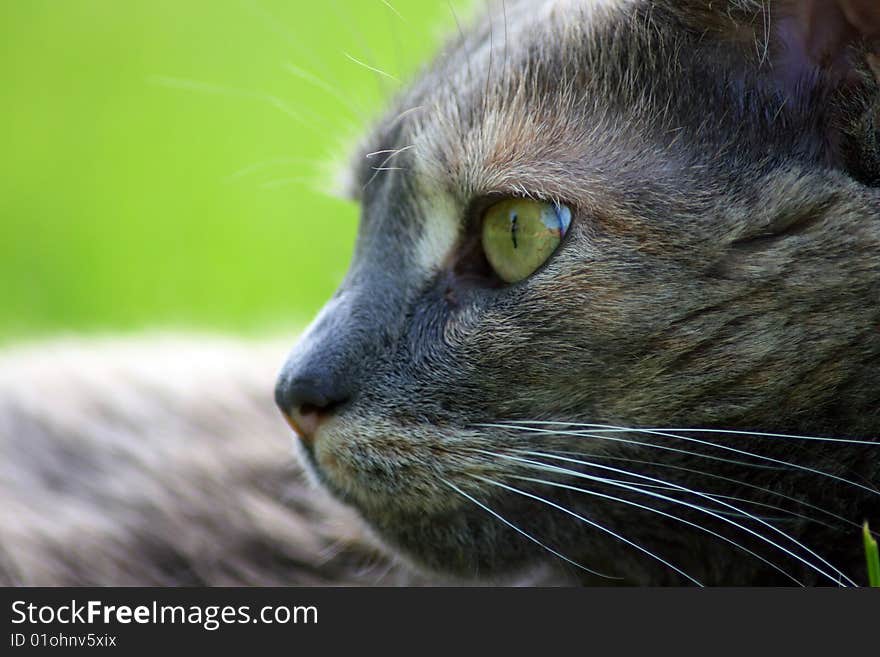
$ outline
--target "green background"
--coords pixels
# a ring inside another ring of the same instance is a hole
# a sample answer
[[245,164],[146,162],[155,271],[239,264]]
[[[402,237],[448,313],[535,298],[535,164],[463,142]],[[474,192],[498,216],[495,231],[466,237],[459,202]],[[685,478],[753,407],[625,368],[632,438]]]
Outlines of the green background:
[[448,2],[441,0],[357,0],[65,0],[1,0],[0,13],[0,341],[61,332],[115,332],[150,328],[231,330],[250,333],[302,326],[332,292],[344,274],[353,244],[358,208],[328,195],[334,162],[344,162],[351,144],[399,85],[352,62],[348,55],[406,80],[455,24]]

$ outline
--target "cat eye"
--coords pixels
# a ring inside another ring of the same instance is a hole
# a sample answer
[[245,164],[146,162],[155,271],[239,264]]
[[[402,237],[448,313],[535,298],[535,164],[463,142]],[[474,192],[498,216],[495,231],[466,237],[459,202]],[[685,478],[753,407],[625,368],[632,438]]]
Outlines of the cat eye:
[[520,198],[514,198],[498,202],[490,207],[484,214],[482,229],[482,245],[486,258],[498,277],[507,283],[515,283],[528,277],[547,261],[558,247],[570,227],[572,212],[566,206]]

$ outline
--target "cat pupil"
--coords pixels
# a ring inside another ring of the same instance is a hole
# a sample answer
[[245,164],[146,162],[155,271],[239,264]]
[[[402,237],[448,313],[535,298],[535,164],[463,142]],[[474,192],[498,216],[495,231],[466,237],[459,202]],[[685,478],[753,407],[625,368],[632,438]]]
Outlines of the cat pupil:
[[518,228],[517,224],[518,216],[516,213],[511,213],[511,233],[514,250],[518,248],[517,241],[517,232]]

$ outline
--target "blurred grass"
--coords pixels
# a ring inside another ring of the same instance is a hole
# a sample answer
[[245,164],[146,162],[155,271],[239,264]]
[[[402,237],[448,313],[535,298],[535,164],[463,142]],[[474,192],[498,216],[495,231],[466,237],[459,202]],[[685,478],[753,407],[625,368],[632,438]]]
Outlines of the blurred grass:
[[880,552],[877,541],[873,537],[867,522],[865,522],[863,528],[863,536],[866,555],[868,574],[869,587],[880,587]]
[[[5,0],[0,6],[0,260],[0,341],[59,332],[123,331],[144,328],[206,328],[251,332],[301,325],[322,305],[344,274],[353,245],[357,208],[320,192],[323,164],[346,155],[346,145],[381,107],[393,87],[346,57],[344,53],[405,78],[427,57],[454,22],[446,0],[378,0],[334,0],[318,3],[290,0]],[[317,85],[290,70],[302,70],[324,81]]]

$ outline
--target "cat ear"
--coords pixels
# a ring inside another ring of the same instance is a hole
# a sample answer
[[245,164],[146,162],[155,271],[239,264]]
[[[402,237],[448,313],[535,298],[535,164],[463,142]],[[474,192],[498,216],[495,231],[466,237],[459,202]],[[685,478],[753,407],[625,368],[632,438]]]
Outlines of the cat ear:
[[772,66],[785,81],[802,80],[816,71],[821,71],[824,83],[833,85],[854,82],[859,70],[866,66],[869,72],[877,77],[880,64],[878,42],[880,35],[880,2],[876,0],[782,0],[776,3],[767,1],[765,11],[765,23],[770,29],[768,45],[773,52]]
[[683,0],[669,5],[687,22],[701,31],[741,45],[747,55],[757,57],[760,65],[769,68],[780,82],[791,88],[811,80],[829,85],[846,84],[854,81],[859,71],[864,71],[867,63],[870,73],[880,68],[880,0],[726,0],[707,2],[703,0]]
[[769,12],[776,11],[775,22],[771,13],[765,22],[770,28],[768,44],[773,76],[790,95],[819,91],[818,98],[841,93],[848,98],[827,137],[830,161],[864,184],[875,186],[880,185],[880,53],[880,0],[780,0],[774,4],[771,0],[767,5]]
[[780,94],[803,106],[818,103],[822,114],[833,118],[826,120],[828,160],[865,184],[880,185],[880,0],[683,0],[668,5],[701,34],[732,44]]

